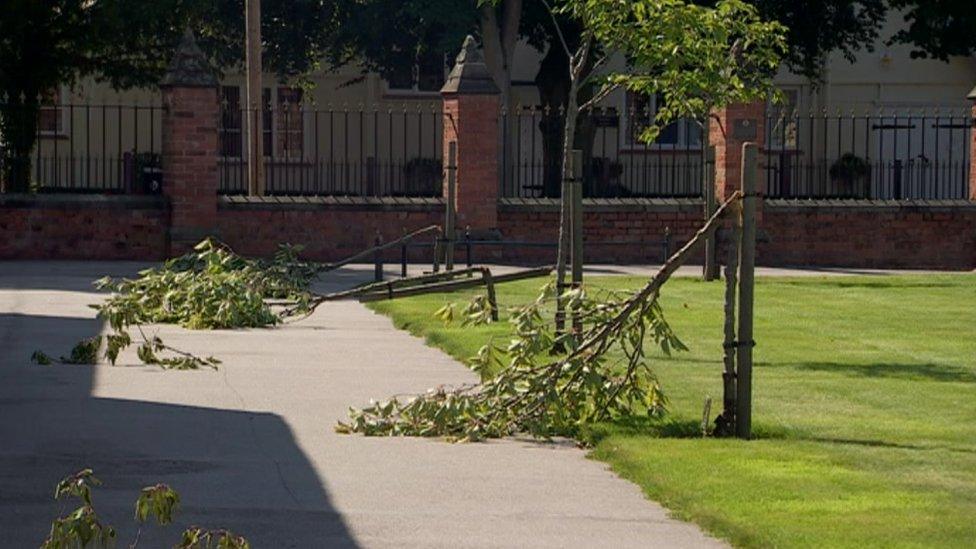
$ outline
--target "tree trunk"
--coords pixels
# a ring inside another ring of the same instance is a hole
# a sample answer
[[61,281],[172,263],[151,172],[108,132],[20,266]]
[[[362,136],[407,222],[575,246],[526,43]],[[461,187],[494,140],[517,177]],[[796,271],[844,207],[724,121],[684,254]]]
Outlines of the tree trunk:
[[7,93],[8,101],[0,110],[0,181],[3,192],[30,192],[32,153],[36,143],[39,104],[36,93],[30,95],[18,93]]
[[511,68],[514,60],[514,51],[517,44],[519,25],[521,18],[523,0],[504,0],[501,11],[502,19],[499,23],[496,9],[488,4],[483,5],[480,10],[480,25],[486,64],[500,91],[500,101],[503,114],[502,123],[502,182],[507,183],[513,172],[516,160],[513,154],[516,135],[515,129],[516,115],[514,108]]
[[[553,44],[541,62],[535,80],[542,107],[552,113],[550,117],[544,117],[540,124],[540,130],[542,138],[543,169],[543,196],[549,198],[559,198],[562,184],[565,133],[564,118],[560,113],[568,113],[569,92],[570,84],[568,59],[563,50]],[[583,167],[590,166],[596,132],[591,117],[585,116],[576,121],[574,133],[574,147],[583,152]],[[587,101],[592,95],[592,86],[576,91],[577,103]],[[589,75],[589,62],[582,75]],[[587,180],[585,172],[582,179]]]
[[542,137],[543,187],[543,196],[549,198],[557,198],[561,195],[563,146],[565,139],[565,119],[563,115],[568,103],[570,82],[568,76],[569,70],[568,59],[563,50],[553,45],[541,61],[535,80],[543,112],[549,112],[550,116],[544,116],[540,122],[540,129]]
[[567,170],[570,165],[568,161],[573,149],[578,112],[578,104],[576,100],[577,88],[576,82],[570,81],[569,95],[565,115],[565,130],[563,144],[563,152],[561,157],[562,175],[560,210],[560,219],[556,268],[556,287],[558,295],[556,303],[557,307],[555,321],[557,334],[562,334],[565,328],[565,303],[561,296],[567,286],[565,284],[570,235],[569,227],[570,219],[570,207],[572,195],[570,184],[571,175]]

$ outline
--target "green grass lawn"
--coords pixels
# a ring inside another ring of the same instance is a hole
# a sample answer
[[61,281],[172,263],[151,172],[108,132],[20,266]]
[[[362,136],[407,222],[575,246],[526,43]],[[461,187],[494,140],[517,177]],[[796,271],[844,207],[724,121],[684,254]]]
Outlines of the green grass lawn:
[[[691,351],[657,362],[656,370],[670,399],[670,414],[665,421],[594,426],[590,435],[593,458],[606,462],[620,475],[638,484],[649,497],[664,504],[678,517],[692,521],[739,546],[880,546],[976,547],[976,275],[937,276],[871,277],[761,278],[757,281],[754,392],[754,425],[760,438],[751,442],[695,438],[706,395],[714,399],[713,414],[721,410],[722,284],[680,278],[667,283],[661,299],[667,317]],[[372,304],[373,309],[392,316],[395,323],[460,359],[470,356],[492,335],[506,337],[507,323],[475,328],[445,325],[432,317],[432,312],[449,300],[463,300],[466,294],[426,296]],[[541,279],[499,286],[501,308],[534,299]],[[636,278],[593,278],[590,287],[636,288],[644,281]]]

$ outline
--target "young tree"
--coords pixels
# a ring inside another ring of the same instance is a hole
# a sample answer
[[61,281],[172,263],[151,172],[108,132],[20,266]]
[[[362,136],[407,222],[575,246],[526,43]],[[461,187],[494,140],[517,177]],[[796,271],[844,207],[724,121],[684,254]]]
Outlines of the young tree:
[[[660,98],[658,110],[640,138],[648,142],[655,140],[660,129],[679,119],[694,119],[704,128],[713,109],[733,103],[751,101],[769,96],[773,77],[785,52],[785,29],[779,23],[763,21],[755,8],[740,0],[721,0],[712,8],[675,0],[633,0],[626,2],[599,0],[562,0],[559,4],[549,5],[560,42],[570,60],[568,77],[570,83],[563,143],[563,172],[573,147],[577,115],[592,108],[620,88]],[[562,195],[557,262],[557,291],[564,289],[569,235],[569,190],[564,182]],[[558,12],[567,14],[583,25],[580,46],[572,52],[555,16]],[[598,86],[586,101],[580,101],[578,95],[581,85],[590,81]],[[609,68],[612,56],[619,56],[627,60],[624,71]],[[562,304],[557,301],[557,325],[562,319]],[[569,174],[564,173],[563,181],[569,181]]]
[[[31,152],[35,145],[37,118],[43,95],[62,85],[72,85],[83,77],[94,76],[118,89],[155,86],[164,72],[186,26],[197,31],[201,45],[218,68],[237,67],[243,60],[244,14],[241,0],[46,0],[10,0],[4,4],[4,13],[0,20],[0,147],[2,151],[0,181],[6,181],[8,191],[24,192],[29,189]],[[321,58],[327,21],[332,19],[331,3],[324,0],[265,0],[263,26],[266,65],[283,77],[301,76],[316,68]]]

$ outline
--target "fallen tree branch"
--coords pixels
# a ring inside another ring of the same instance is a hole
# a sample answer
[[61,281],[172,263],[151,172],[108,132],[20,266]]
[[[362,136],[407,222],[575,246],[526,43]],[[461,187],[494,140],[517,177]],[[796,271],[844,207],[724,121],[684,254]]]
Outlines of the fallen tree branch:
[[[513,312],[511,322],[515,328],[515,337],[503,352],[489,341],[471,361],[471,367],[482,374],[490,373],[501,352],[509,353],[510,363],[497,374],[478,385],[451,389],[442,386],[408,400],[396,398],[360,409],[350,409],[349,422],[338,422],[337,432],[371,435],[443,436],[455,440],[477,440],[525,432],[535,436],[573,435],[582,424],[630,415],[642,405],[650,415],[663,412],[665,399],[644,355],[644,338],[649,337],[668,355],[672,349],[685,349],[664,319],[657,300],[661,288],[721,221],[732,204],[742,198],[738,191],[726,200],[688,242],[673,254],[642,289],[623,301],[595,302],[587,299],[582,288],[572,289],[563,296],[571,309],[580,310],[590,325],[579,334],[555,334],[544,318],[542,307],[556,297],[550,284],[536,301]],[[621,374],[605,356],[613,348],[619,348],[626,357],[626,370]],[[541,364],[537,358],[548,355],[555,342],[570,350],[563,356]]]
[[419,236],[436,230],[440,232],[441,228],[439,225],[433,225],[414,231],[391,242],[372,247],[355,254],[337,262],[324,264],[320,269],[320,272],[326,272],[338,269],[344,266],[362,259],[371,255],[406,243]]

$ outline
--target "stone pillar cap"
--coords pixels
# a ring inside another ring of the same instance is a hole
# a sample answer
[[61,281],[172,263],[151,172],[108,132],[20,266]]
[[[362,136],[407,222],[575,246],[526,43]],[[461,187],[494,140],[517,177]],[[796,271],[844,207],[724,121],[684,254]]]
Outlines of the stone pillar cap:
[[461,51],[457,57],[456,62],[441,90],[441,94],[492,95],[500,95],[500,90],[489,72],[483,56],[473,36],[468,35],[465,40]]
[[216,88],[218,85],[218,81],[206,57],[197,44],[191,28],[186,28],[184,34],[166,73],[160,83],[160,87]]

